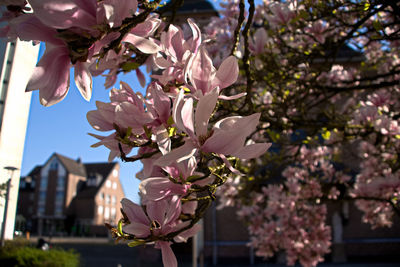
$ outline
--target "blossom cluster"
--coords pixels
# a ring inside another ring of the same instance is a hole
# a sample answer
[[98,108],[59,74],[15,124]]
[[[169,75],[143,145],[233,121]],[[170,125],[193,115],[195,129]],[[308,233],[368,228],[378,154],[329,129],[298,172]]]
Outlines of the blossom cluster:
[[[248,40],[240,37],[238,57],[250,53],[250,72],[253,78],[251,91],[253,97],[247,101],[253,105],[253,110],[262,114],[258,134],[273,140],[273,145],[265,157],[249,164],[243,163],[240,169],[251,176],[231,179],[217,191],[220,203],[219,207],[236,205],[239,214],[247,224],[251,239],[250,245],[254,247],[258,256],[270,257],[282,250],[286,251],[287,262],[293,264],[298,260],[303,266],[315,266],[329,250],[331,242],[325,204],[336,201],[353,202],[364,214],[362,221],[370,224],[373,228],[392,225],[394,213],[399,215],[400,206],[398,201],[400,177],[398,159],[399,151],[399,87],[396,81],[399,77],[399,42],[396,33],[399,29],[399,18],[394,11],[397,7],[371,4],[362,11],[357,8],[363,3],[348,1],[335,1],[318,6],[306,1],[265,1],[260,5],[256,6]],[[224,39],[208,44],[217,58],[221,56],[222,47],[229,47],[236,41],[231,33],[238,23],[225,17],[213,21],[209,30],[210,34]],[[224,11],[238,17],[240,12],[233,0],[222,6]],[[303,210],[318,212],[319,217],[312,221],[306,221],[316,215]],[[315,233],[313,241],[302,232],[309,234]],[[298,235],[305,238],[296,244]],[[277,209],[277,203],[282,204],[282,209]],[[214,28],[219,29],[220,35],[215,32]]]
[[[185,26],[177,26],[157,8],[161,1],[127,0],[20,0],[16,1],[0,0],[6,7],[1,19],[6,24],[0,30],[1,37],[46,43],[46,49],[27,86],[27,90],[39,90],[41,104],[49,106],[62,100],[68,93],[70,70],[74,66],[74,80],[83,97],[89,101],[92,90],[92,76],[102,75],[106,77],[105,88],[113,87],[119,73],[134,71],[146,92],[142,95],[123,82],[110,91],[110,102],[96,102],[97,109],[89,112],[86,117],[93,128],[106,134],[90,134],[99,140],[94,146],[105,146],[110,150],[109,160],[119,157],[128,162],[141,161],[143,168],[136,176],[140,179],[141,206],[126,199],[122,200],[123,216],[118,226],[110,229],[118,239],[129,240],[131,246],[151,243],[162,250],[164,266],[177,266],[177,261],[170,247],[172,242],[184,242],[198,231],[197,223],[216,196],[220,199],[220,207],[236,205],[240,217],[247,222],[251,240],[258,256],[269,257],[284,249],[289,265],[298,261],[305,266],[315,266],[330,251],[331,230],[327,222],[327,201],[353,201],[364,214],[363,220],[374,227],[391,226],[393,214],[400,214],[398,198],[400,193],[400,115],[399,111],[400,45],[398,34],[400,30],[399,3],[372,1],[265,1],[256,7],[250,0],[247,11],[243,1],[231,0],[221,3],[220,17],[212,19],[203,32],[191,18]],[[140,68],[144,64],[153,79],[147,86],[145,77]]]
[[[111,0],[98,1],[94,0],[84,1],[75,0],[65,1],[42,1],[30,0],[29,4],[25,1],[21,1],[9,3],[6,0],[7,10],[3,14],[2,20],[9,23],[1,29],[0,36],[12,39],[18,37],[22,41],[45,42],[46,49],[36,68],[27,86],[27,90],[39,90],[41,105],[49,106],[59,102],[67,95],[69,87],[70,68],[74,67],[74,77],[76,85],[82,95],[86,100],[90,100],[92,91],[92,75],[101,75],[105,70],[109,70],[106,83],[110,86],[116,81],[116,68],[118,70],[125,57],[129,57],[137,50],[149,54],[156,52],[159,47],[148,37],[153,34],[160,24],[161,20],[153,16],[148,16],[145,20],[131,28],[129,32],[122,36],[119,27],[132,16],[138,16],[143,10],[139,8],[136,0],[115,1]],[[110,49],[112,43],[115,39],[123,42],[118,57],[115,51]],[[34,12],[28,12],[31,8]]]
[[[170,23],[167,31],[159,33],[159,40],[152,37],[162,21],[154,15],[147,16],[144,20],[131,23],[130,19],[139,17],[151,8],[132,0],[122,1],[36,1],[28,1],[34,13],[25,12],[28,8],[25,1],[18,3],[19,9],[13,13],[14,5],[7,2],[8,10],[3,16],[9,23],[1,30],[4,36],[37,42],[46,42],[46,49],[27,86],[27,90],[40,89],[40,102],[47,107],[60,101],[67,95],[69,84],[69,69],[75,67],[75,83],[85,99],[90,100],[92,85],[92,75],[99,75],[108,69],[106,88],[115,82],[117,72],[128,64],[139,64],[132,55],[141,56],[145,54],[149,65],[159,71],[152,75],[153,80],[147,87],[145,96],[134,92],[127,83],[121,82],[120,89],[111,89],[109,103],[97,102],[97,109],[89,112],[86,117],[95,130],[107,132],[113,131],[109,136],[91,134],[100,140],[94,146],[104,145],[110,150],[109,161],[119,155],[126,161],[142,160],[143,171],[137,175],[142,181],[140,185],[142,204],[138,205],[126,199],[121,201],[124,217],[120,222],[122,227],[112,228],[116,237],[129,240],[131,246],[152,243],[162,251],[164,266],[177,266],[177,261],[170,247],[172,242],[184,242],[199,230],[196,224],[213,198],[216,187],[224,183],[230,172],[239,173],[232,164],[236,158],[249,159],[261,156],[270,146],[266,143],[247,142],[259,123],[260,114],[256,113],[246,116],[232,116],[211,122],[219,102],[239,98],[246,94],[226,96],[221,93],[223,89],[236,82],[239,71],[237,59],[233,56],[226,57],[217,69],[213,64],[203,42],[200,30],[192,20],[187,20],[192,34],[186,39],[181,28]],[[139,78],[144,86],[145,80],[139,69],[135,66]],[[136,155],[127,157],[133,148],[139,148]],[[115,41],[122,45],[113,47]]]

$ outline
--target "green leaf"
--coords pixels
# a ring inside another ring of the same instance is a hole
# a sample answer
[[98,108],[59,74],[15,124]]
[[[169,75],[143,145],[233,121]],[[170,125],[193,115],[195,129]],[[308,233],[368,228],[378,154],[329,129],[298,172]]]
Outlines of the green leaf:
[[130,247],[134,247],[140,245],[142,245],[146,243],[146,241],[142,240],[135,240],[133,241],[128,243],[129,248]]
[[321,134],[323,139],[325,140],[329,140],[331,136],[331,132],[329,131],[325,128],[324,127],[322,134]]
[[167,121],[167,124],[170,125],[174,124],[174,121],[172,116],[170,116]]
[[120,219],[122,220],[119,220],[117,227],[118,233],[122,236],[123,236],[122,227],[122,221],[124,220]]
[[168,130],[168,134],[170,138],[171,137],[175,135],[177,131],[178,130],[174,127],[170,127]]
[[129,71],[137,69],[137,68],[141,65],[136,62],[126,62],[120,67],[122,68],[124,72],[129,72]]
[[368,11],[370,7],[370,3],[367,1],[364,5],[364,11]]
[[378,20],[374,20],[372,24],[374,28],[376,31],[380,31],[383,30],[383,26],[381,24]]
[[280,138],[280,134],[276,132],[271,130],[267,130],[267,132],[272,141],[276,143]]
[[150,139],[152,134],[151,130],[146,126],[144,125],[143,127],[146,135],[148,139],[149,138]]

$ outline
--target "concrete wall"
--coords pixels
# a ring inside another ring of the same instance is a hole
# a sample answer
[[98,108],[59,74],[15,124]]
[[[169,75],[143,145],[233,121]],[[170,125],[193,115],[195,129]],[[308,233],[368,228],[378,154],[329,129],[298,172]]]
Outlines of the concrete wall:
[[[11,173],[3,168],[9,166],[19,168],[12,173],[11,185],[5,231],[5,239],[13,239],[14,225],[18,195],[19,181],[25,137],[31,97],[31,93],[25,93],[26,85],[36,64],[39,50],[39,46],[32,46],[29,42],[14,41],[14,48],[9,42],[0,52],[5,59],[0,63],[1,71],[0,83],[1,91],[6,92],[1,120],[0,137],[0,183],[4,183],[10,178]],[[0,229],[2,226],[4,207],[4,197],[0,201]]]

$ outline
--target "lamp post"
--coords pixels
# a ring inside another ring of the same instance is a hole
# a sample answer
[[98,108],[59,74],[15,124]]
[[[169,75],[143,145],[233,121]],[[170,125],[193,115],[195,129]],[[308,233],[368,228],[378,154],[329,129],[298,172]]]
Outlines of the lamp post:
[[1,247],[3,247],[5,242],[5,230],[7,218],[8,207],[9,195],[11,184],[12,177],[15,170],[18,170],[18,168],[10,166],[5,166],[4,169],[9,171],[10,175],[10,177],[7,181],[6,187],[5,202],[3,217],[2,227],[1,232]]

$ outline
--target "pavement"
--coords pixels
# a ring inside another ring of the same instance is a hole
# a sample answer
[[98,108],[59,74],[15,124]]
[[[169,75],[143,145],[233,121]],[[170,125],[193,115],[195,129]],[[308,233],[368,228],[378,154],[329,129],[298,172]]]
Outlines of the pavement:
[[[82,267],[162,267],[162,260],[160,250],[155,249],[151,246],[130,248],[125,244],[115,244],[114,240],[107,238],[66,237],[54,237],[50,239],[45,237],[45,240],[50,242],[51,248],[59,247],[65,249],[73,249],[81,255],[81,263]],[[358,263],[321,263],[317,267],[400,267],[400,253],[398,262],[364,262]],[[250,265],[246,259],[222,260],[215,266],[218,267],[243,267],[247,266],[252,267],[285,267],[288,265],[262,262],[261,259],[257,259],[255,264]],[[178,262],[178,266],[183,267],[193,266],[190,253],[182,255],[177,255]],[[204,267],[211,267],[213,266],[210,260],[204,262]],[[33,243],[37,243],[38,237],[33,237],[29,240]],[[201,267],[200,263],[197,267]],[[296,267],[301,265],[295,265]]]

